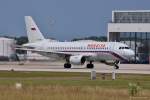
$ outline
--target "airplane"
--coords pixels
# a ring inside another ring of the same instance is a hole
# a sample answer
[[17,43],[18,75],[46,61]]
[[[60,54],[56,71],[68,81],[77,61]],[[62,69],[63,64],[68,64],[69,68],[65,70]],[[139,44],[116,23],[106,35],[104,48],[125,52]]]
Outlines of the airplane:
[[59,56],[64,58],[66,61],[64,64],[64,68],[71,68],[72,66],[72,64],[77,65],[82,65],[86,63],[84,62],[90,62],[88,63],[87,63],[86,68],[94,68],[94,66],[93,62],[97,61],[105,64],[114,66],[115,69],[119,69],[119,65],[118,65],[120,61],[127,61],[135,55],[134,51],[125,44],[118,42],[105,42],[87,41],[76,41],[66,42],[53,41],[49,39],[45,39],[41,32],[34,21],[31,16],[25,16],[25,21],[28,39],[29,41],[29,43],[24,44],[20,47],[22,48],[16,48],[16,49],[28,51],[36,52],[42,55],[50,57],[53,54],[55,54]]

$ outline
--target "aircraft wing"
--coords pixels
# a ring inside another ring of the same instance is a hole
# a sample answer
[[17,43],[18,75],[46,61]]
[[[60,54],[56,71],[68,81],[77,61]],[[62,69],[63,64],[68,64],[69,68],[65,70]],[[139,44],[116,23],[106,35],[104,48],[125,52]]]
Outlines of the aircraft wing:
[[35,49],[23,48],[14,48],[17,50],[30,51],[40,53],[44,52],[42,53],[52,54],[65,55],[70,55],[70,53],[69,53],[65,52],[67,53],[61,52],[51,51],[41,50],[43,49],[39,50],[41,49]]

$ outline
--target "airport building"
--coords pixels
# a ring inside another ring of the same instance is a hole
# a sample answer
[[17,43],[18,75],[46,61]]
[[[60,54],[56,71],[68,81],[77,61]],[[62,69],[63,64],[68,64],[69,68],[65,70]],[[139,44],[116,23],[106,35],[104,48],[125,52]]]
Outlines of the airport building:
[[9,60],[10,56],[14,54],[15,54],[15,47],[14,49],[15,44],[15,40],[13,39],[2,37],[0,37],[0,60]]
[[112,20],[109,24],[108,22],[108,31],[107,35],[108,41],[114,41],[126,43],[128,45],[133,49],[134,49],[135,53],[134,59],[133,57],[135,63],[150,63],[150,10],[140,10],[130,11],[126,10],[128,11],[115,10],[117,11],[112,11]]

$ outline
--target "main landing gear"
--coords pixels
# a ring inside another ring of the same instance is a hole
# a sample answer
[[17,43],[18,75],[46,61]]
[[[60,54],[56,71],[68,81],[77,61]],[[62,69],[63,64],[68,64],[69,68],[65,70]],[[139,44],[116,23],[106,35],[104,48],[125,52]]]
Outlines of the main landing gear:
[[70,63],[69,58],[66,57],[66,63],[64,64],[64,68],[71,68],[71,64]]
[[[64,63],[64,68],[71,68],[71,66],[70,62],[66,61],[65,65]],[[91,60],[90,63],[85,66],[90,69],[94,68],[94,63],[93,65]]]
[[69,63],[65,63],[64,66],[64,68],[71,68],[71,64]]
[[90,69],[94,68],[94,63],[93,65],[91,60],[89,64],[88,63],[86,67],[88,68],[92,68]]

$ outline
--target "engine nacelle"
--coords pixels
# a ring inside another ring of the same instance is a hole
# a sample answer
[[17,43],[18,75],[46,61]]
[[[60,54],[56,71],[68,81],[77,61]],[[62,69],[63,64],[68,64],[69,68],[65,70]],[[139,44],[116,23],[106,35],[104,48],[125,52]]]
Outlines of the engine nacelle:
[[78,65],[83,65],[84,64],[86,60],[85,57],[84,57],[81,55],[78,55],[74,56],[70,56],[70,59],[69,60],[71,64]]

